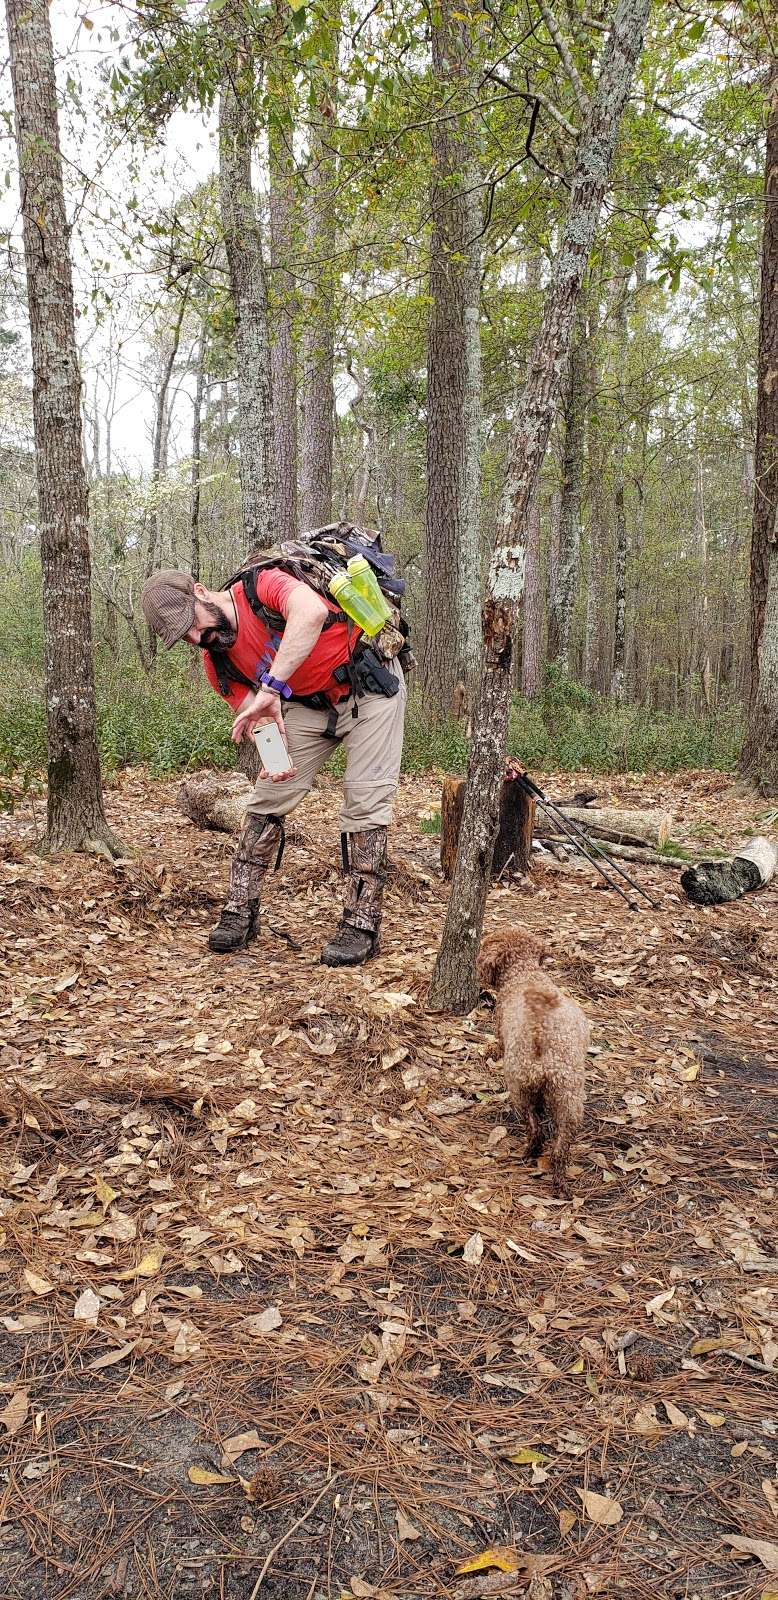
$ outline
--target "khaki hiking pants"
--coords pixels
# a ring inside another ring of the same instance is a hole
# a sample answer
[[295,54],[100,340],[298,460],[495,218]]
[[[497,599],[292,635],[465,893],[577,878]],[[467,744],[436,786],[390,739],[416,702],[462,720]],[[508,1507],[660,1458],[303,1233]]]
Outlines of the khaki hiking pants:
[[[372,694],[343,701],[338,709],[336,735],[345,744],[346,768],[340,830],[343,834],[389,825],[399,777],[406,701],[406,690],[402,670],[396,662],[387,664],[400,680],[400,690],[393,698]],[[292,702],[283,712],[290,753],[298,772],[294,778],[275,783],[268,779],[257,781],[244,815],[286,817],[312,788],[316,776],[335,748],[333,740],[323,737],[329,714]],[[352,715],[355,702],[358,706],[358,717]]]

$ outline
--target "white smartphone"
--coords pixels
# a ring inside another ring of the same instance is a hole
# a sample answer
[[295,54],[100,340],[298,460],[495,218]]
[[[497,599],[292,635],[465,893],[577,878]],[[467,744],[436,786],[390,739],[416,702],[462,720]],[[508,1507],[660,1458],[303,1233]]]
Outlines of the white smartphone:
[[292,767],[290,756],[276,723],[269,723],[254,730],[254,738],[264,769],[272,776],[289,772]]

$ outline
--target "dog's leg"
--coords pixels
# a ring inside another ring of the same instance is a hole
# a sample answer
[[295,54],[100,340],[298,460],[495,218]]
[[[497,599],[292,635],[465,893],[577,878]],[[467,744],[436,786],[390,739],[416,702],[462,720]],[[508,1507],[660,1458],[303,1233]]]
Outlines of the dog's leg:
[[537,1159],[543,1148],[544,1143],[543,1114],[544,1108],[542,1091],[535,1089],[527,1091],[525,1113],[525,1124],[527,1136],[527,1142],[525,1154],[527,1159]]
[[581,1126],[580,1120],[575,1116],[571,1108],[568,1094],[563,1087],[553,1087],[548,1094],[548,1111],[553,1120],[554,1134],[550,1149],[549,1163],[553,1192],[556,1197],[570,1198],[571,1193],[566,1174],[571,1146]]

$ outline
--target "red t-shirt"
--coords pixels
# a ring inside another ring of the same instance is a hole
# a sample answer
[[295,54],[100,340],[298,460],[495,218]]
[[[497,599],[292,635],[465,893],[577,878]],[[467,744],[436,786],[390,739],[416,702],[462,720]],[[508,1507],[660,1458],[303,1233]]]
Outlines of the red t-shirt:
[[[349,686],[337,683],[332,676],[334,670],[349,659],[349,642],[348,625],[344,622],[335,622],[324,629],[310,654],[289,679],[290,686],[296,694],[307,695],[324,691],[334,703],[349,693]],[[238,637],[229,652],[230,661],[252,681],[257,681],[263,672],[272,672],[274,658],[283,636],[269,631],[252,609],[239,582],[231,590],[238,616]],[[269,569],[258,575],[257,592],[260,602],[286,617],[291,596],[302,585],[299,580],[278,569]],[[249,692],[247,686],[231,682],[225,698],[236,712]],[[205,672],[212,686],[219,692],[217,675],[207,652],[204,656]],[[358,636],[358,630],[352,630],[352,646]],[[322,596],[334,612],[339,608]]]

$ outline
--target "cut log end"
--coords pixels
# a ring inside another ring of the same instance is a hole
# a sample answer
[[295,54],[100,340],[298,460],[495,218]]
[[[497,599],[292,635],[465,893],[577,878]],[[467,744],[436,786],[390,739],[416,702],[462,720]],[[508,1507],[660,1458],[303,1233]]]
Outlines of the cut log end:
[[[495,878],[517,874],[526,874],[529,870],[535,807],[535,803],[515,781],[505,781],[502,791],[499,824],[491,874]],[[465,779],[449,775],[444,779],[441,804],[441,865],[444,878],[450,880],[453,875],[464,808]]]

